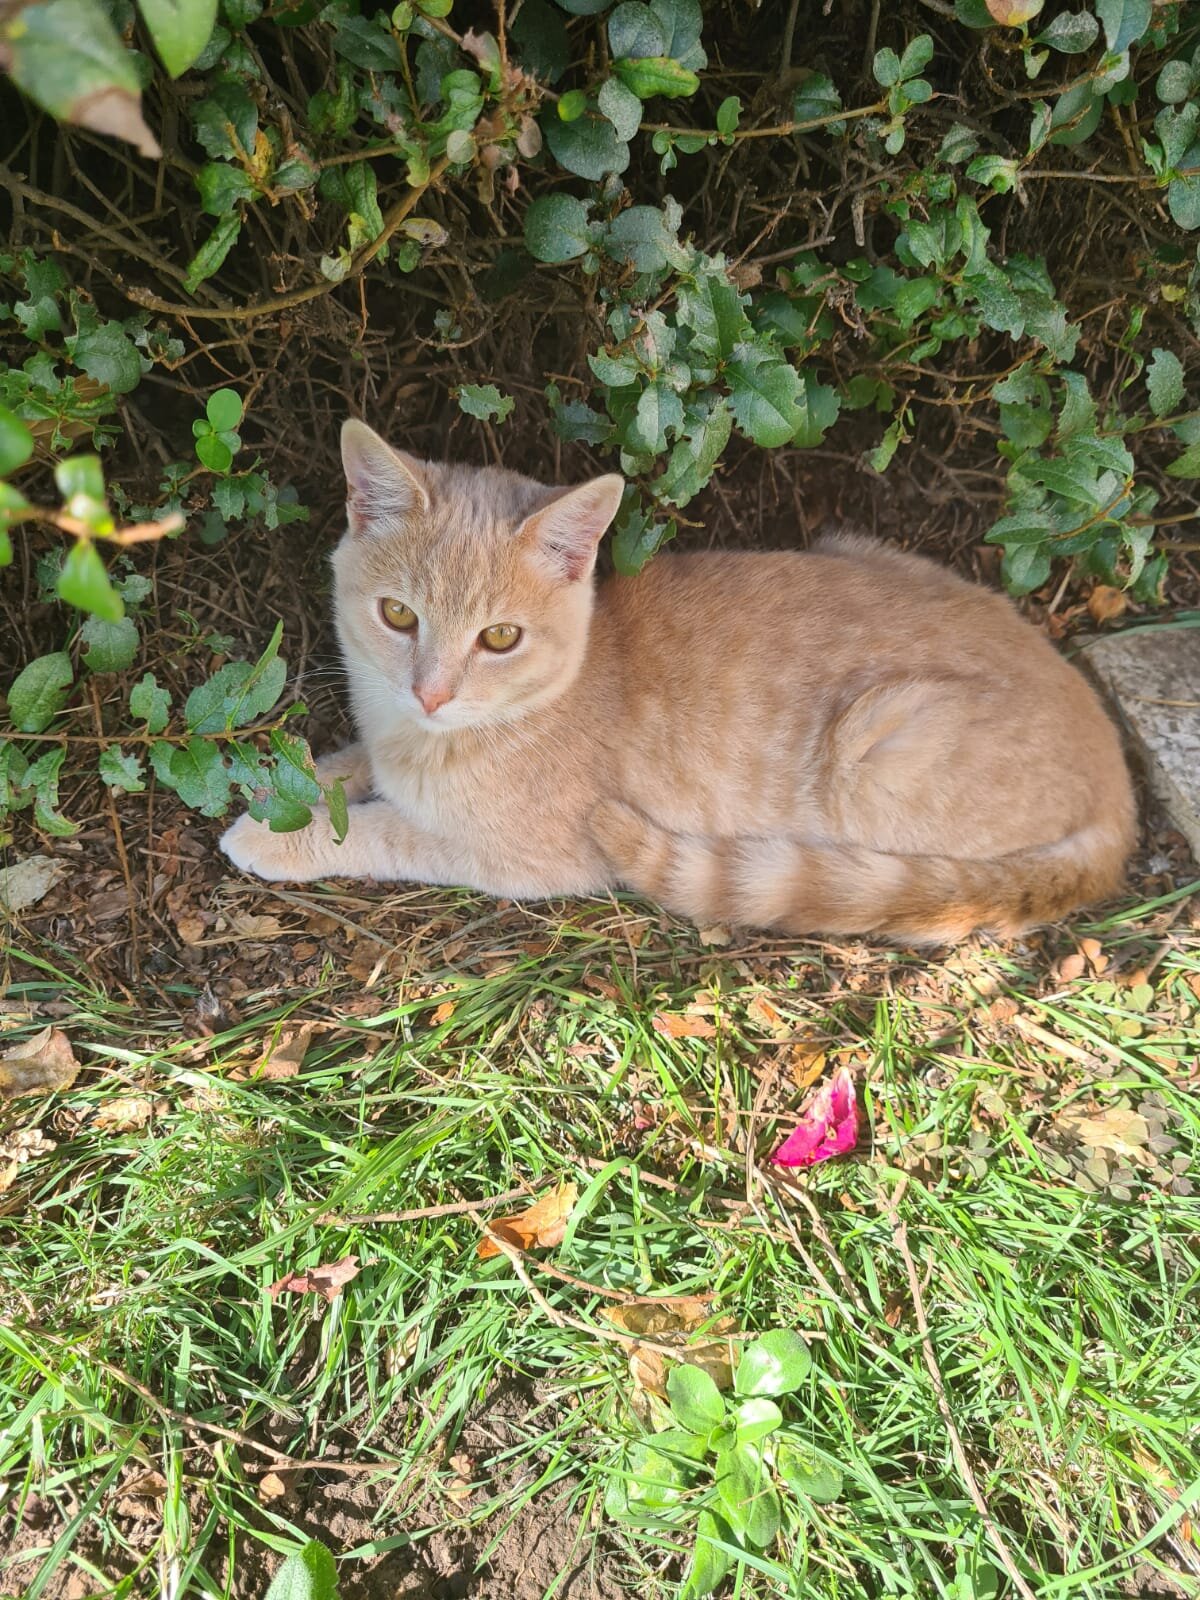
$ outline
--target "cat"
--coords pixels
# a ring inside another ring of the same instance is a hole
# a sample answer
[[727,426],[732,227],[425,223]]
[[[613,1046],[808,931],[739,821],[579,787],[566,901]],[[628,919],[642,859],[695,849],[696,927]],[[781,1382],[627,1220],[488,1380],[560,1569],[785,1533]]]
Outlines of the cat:
[[336,621],[361,741],[317,763],[322,782],[341,777],[351,804],[349,836],[339,845],[324,808],[301,831],[277,833],[243,815],[224,835],[221,848],[235,865],[270,881],[363,876],[465,886],[511,899],[602,893],[623,885],[701,924],[733,923],[798,934],[880,935],[918,945],[952,942],[977,929],[1010,936],[1116,891],[1135,836],[1135,804],[1118,734],[1089,683],[1005,599],[923,559],[851,534],[803,552],[658,555],[639,576],[594,582],[597,547],[620,507],[625,481],[610,474],[570,489],[548,488],[506,470],[426,463],[392,447],[358,420],[342,428],[349,526],[334,555]]

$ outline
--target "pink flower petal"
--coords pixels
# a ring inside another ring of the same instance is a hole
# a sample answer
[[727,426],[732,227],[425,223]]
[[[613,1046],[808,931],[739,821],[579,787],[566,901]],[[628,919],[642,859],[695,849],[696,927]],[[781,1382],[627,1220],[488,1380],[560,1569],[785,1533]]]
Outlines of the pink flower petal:
[[802,1111],[797,1127],[769,1158],[773,1163],[787,1167],[806,1167],[852,1150],[857,1142],[859,1127],[858,1109],[853,1079],[848,1069],[842,1068],[811,1099]]

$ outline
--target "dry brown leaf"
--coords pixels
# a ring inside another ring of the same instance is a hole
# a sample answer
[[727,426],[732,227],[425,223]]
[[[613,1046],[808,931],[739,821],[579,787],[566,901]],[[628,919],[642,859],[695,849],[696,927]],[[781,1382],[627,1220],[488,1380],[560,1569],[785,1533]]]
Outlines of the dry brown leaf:
[[12,1131],[0,1140],[0,1193],[7,1191],[12,1185],[21,1169],[25,1164],[43,1155],[53,1152],[57,1147],[55,1142],[47,1138],[39,1128],[26,1128]]
[[150,1470],[133,1477],[123,1484],[115,1506],[117,1515],[140,1520],[161,1516],[161,1503],[167,1494],[168,1486],[164,1477],[156,1471]]
[[456,1009],[453,1002],[445,1001],[436,1007],[431,1018],[431,1024],[436,1027],[450,1020]]
[[251,1066],[234,1068],[229,1074],[230,1081],[278,1081],[296,1076],[319,1024],[308,1022],[295,1029],[282,1029],[277,1037],[266,1044],[258,1060]]
[[747,1018],[776,1036],[788,1033],[792,1025],[781,1014],[772,1001],[764,995],[758,994],[752,999],[747,1008]]
[[989,1021],[995,1023],[1005,1023],[1011,1021],[1019,1012],[1019,1003],[1009,996],[1001,996],[990,1003],[986,1011],[986,1015]]
[[448,1499],[457,1504],[469,1498],[474,1489],[472,1481],[475,1468],[474,1458],[463,1452],[450,1456],[448,1464],[452,1470],[452,1476],[443,1482],[442,1487]]
[[711,947],[720,948],[728,947],[732,942],[732,932],[726,925],[715,925],[710,927],[698,929],[698,937],[702,943]]
[[606,1321],[628,1333],[643,1337],[656,1337],[665,1333],[688,1334],[704,1324],[711,1316],[711,1299],[692,1296],[679,1296],[653,1300],[643,1300],[601,1308],[601,1314]]
[[[737,1319],[727,1313],[713,1318],[710,1299],[691,1296],[679,1296],[603,1308],[601,1315],[615,1327],[654,1343],[633,1345],[629,1352],[629,1365],[635,1388],[666,1399],[666,1380],[672,1364],[691,1364],[708,1373],[722,1390],[733,1384],[732,1351],[726,1335],[737,1331]],[[686,1341],[701,1327],[708,1336],[693,1344]],[[677,1355],[671,1356],[669,1348],[678,1345]]]
[[1197,1000],[1200,1001],[1200,973],[1193,974],[1185,974],[1185,981]]
[[1080,953],[1074,953],[1061,959],[1057,964],[1056,970],[1058,978],[1062,981],[1067,982],[1073,981],[1083,976],[1086,966],[1086,957]]
[[295,1474],[291,1472],[283,1472],[269,1471],[263,1475],[258,1484],[258,1498],[260,1502],[269,1502],[282,1497],[289,1492]]
[[1100,624],[1120,616],[1124,613],[1128,605],[1128,596],[1126,591],[1100,584],[1094,588],[1087,600],[1087,609],[1093,620]]
[[1110,958],[1103,951],[1099,940],[1090,937],[1079,940],[1079,949],[1093,971],[1098,975],[1108,967]]
[[52,1093],[71,1088],[81,1068],[66,1036],[61,1030],[48,1026],[30,1038],[15,1044],[0,1058],[0,1095],[12,1097],[33,1093]]
[[653,1016],[652,1025],[655,1031],[669,1038],[710,1038],[715,1036],[716,1029],[712,1022],[701,1016],[659,1012]]
[[336,1262],[297,1272],[290,1272],[270,1286],[267,1291],[274,1301],[282,1293],[306,1294],[310,1293],[317,1294],[330,1303],[340,1295],[343,1286],[354,1279],[359,1273],[359,1258],[355,1255],[349,1255]]
[[87,1123],[93,1130],[111,1132],[129,1132],[145,1126],[156,1113],[168,1109],[169,1102],[164,1097],[132,1096],[123,1096],[101,1104]]
[[224,936],[212,938],[211,943],[229,942],[232,937],[261,940],[277,937],[285,931],[278,917],[270,914],[256,914],[236,912],[229,915],[229,930]]
[[1146,1119],[1137,1112],[1123,1106],[1112,1106],[1101,1113],[1091,1116],[1066,1114],[1059,1119],[1058,1126],[1086,1147],[1109,1151],[1120,1157],[1137,1157],[1142,1153],[1150,1137],[1150,1129]]
[[[502,1218],[493,1219],[489,1225],[493,1232],[508,1243],[522,1250],[553,1247],[560,1243],[565,1233],[567,1223],[578,1198],[578,1185],[569,1183],[537,1200],[523,1212]],[[479,1242],[477,1253],[479,1260],[489,1259],[503,1253],[498,1244],[486,1237]]]
[[12,915],[38,903],[69,871],[65,863],[41,854],[35,854],[0,870],[0,913]]

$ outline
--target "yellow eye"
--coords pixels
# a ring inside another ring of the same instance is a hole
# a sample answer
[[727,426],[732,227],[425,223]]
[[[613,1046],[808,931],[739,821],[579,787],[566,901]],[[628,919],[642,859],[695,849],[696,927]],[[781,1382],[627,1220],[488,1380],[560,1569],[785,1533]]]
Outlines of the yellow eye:
[[522,630],[514,624],[503,623],[493,625],[483,630],[479,637],[481,644],[490,651],[501,653],[512,649],[521,637]]
[[417,625],[417,616],[409,606],[393,598],[385,598],[380,603],[380,611],[384,621],[390,627],[399,631],[412,631]]

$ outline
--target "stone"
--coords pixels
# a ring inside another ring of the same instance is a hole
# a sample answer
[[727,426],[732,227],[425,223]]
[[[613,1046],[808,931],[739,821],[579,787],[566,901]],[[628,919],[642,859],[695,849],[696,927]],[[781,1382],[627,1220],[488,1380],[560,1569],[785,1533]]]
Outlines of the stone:
[[1091,639],[1085,643],[1080,659],[1101,680],[1143,758],[1150,787],[1165,809],[1173,825],[1188,839],[1194,856],[1200,861],[1200,627],[1168,624],[1135,629]]

